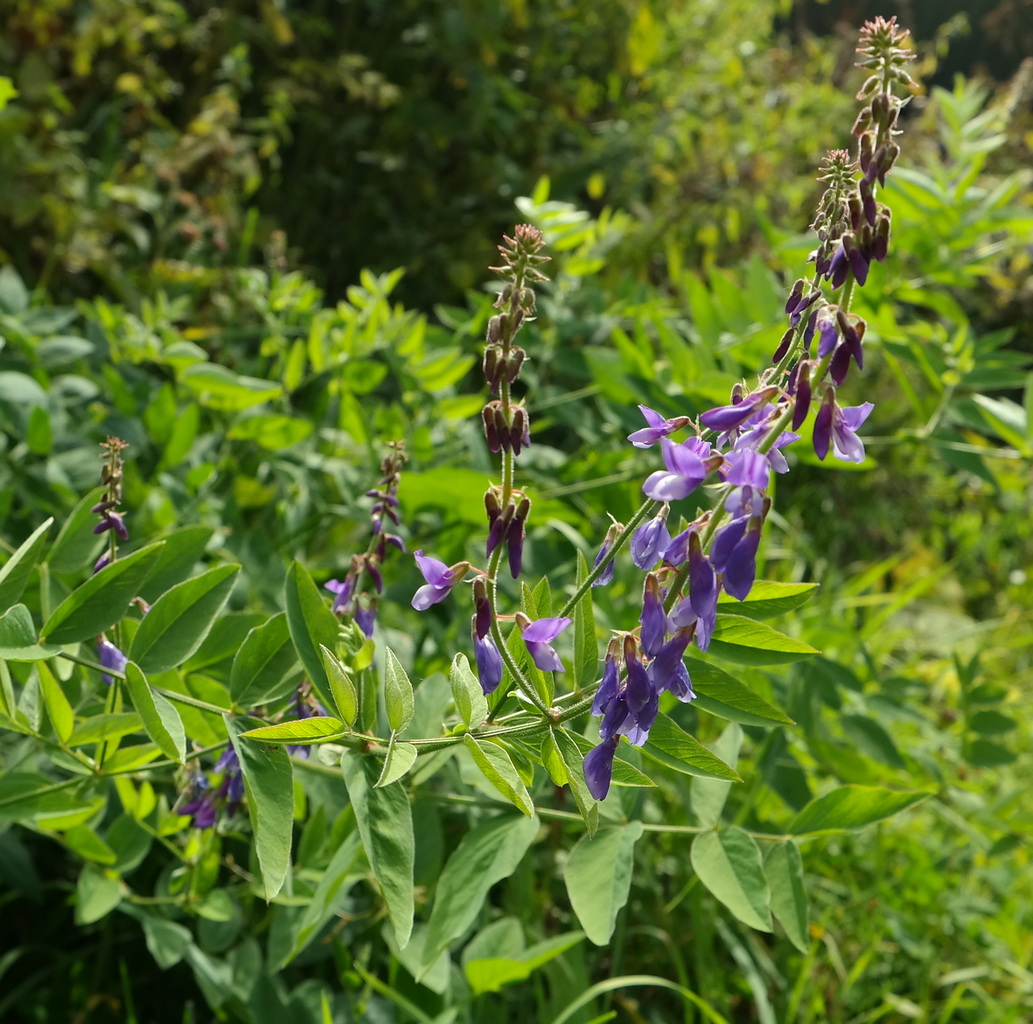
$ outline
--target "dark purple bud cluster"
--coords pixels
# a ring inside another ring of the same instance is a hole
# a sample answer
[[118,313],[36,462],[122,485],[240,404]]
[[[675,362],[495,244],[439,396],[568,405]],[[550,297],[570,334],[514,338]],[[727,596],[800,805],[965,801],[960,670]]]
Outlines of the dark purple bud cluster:
[[[371,637],[374,631],[378,596],[383,592],[383,578],[381,569],[390,546],[406,552],[405,542],[400,536],[385,529],[385,521],[396,528],[399,524],[397,489],[400,483],[402,469],[407,459],[403,441],[388,442],[389,451],[381,463],[381,477],[377,487],[366,492],[366,496],[375,499],[371,511],[371,542],[366,552],[351,557],[348,573],[343,580],[332,579],[325,584],[325,588],[335,594],[332,611],[352,618],[366,636]],[[366,575],[371,580],[375,594],[363,592],[362,586]]]
[[503,507],[502,500],[502,487],[491,487],[485,492],[484,501],[489,523],[489,529],[486,544],[486,557],[490,557],[495,548],[501,544],[506,546],[510,571],[513,578],[517,579],[521,574],[525,527],[531,508],[532,503],[522,492],[513,491],[508,502]]
[[482,420],[484,431],[490,450],[494,453],[505,451],[518,455],[522,449],[531,446],[529,418],[526,410],[522,405],[514,404],[506,405],[498,400],[487,403],[482,410]]
[[90,510],[101,517],[93,532],[99,534],[109,531],[122,540],[128,540],[128,533],[122,513],[115,510],[122,502],[122,492],[124,465],[121,455],[128,443],[110,435],[101,445],[103,450],[100,457],[105,461],[101,473],[101,483],[106,492],[101,500]]

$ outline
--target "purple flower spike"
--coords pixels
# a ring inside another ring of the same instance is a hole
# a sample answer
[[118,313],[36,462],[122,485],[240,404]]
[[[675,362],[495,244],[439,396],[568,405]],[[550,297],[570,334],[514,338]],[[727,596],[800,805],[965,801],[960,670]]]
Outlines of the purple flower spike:
[[688,443],[676,444],[665,437],[662,441],[663,456],[667,472],[657,471],[650,475],[643,485],[643,491],[650,498],[661,501],[670,501],[685,498],[707,477],[708,471],[703,459]]
[[[123,673],[128,661],[127,656],[105,637],[101,637],[98,643],[98,658],[102,667]],[[103,672],[101,678],[108,686],[112,685],[113,677]]]
[[456,584],[462,579],[468,567],[467,562],[450,567],[438,560],[424,555],[421,549],[413,553],[419,568],[426,581],[426,585],[418,589],[411,602],[414,609],[422,611],[445,599]]
[[671,537],[666,524],[666,514],[661,514],[638,527],[633,534],[630,543],[630,548],[633,562],[640,570],[647,570],[653,567],[660,558],[664,556],[667,547],[671,542]]
[[647,407],[640,405],[638,407],[649,425],[628,435],[628,439],[635,447],[647,448],[683,427],[689,422],[689,418],[682,416],[669,419],[665,419],[657,412]]
[[605,740],[586,755],[583,766],[587,786],[592,796],[597,800],[601,801],[607,796],[611,782],[613,763],[616,749],[620,739],[615,736],[610,739]]
[[571,618],[563,617],[561,618],[545,618],[537,620],[522,628],[522,635],[525,645],[535,664],[541,671],[564,671],[563,663],[550,644],[571,622]]
[[482,638],[474,637],[474,648],[479,680],[483,693],[488,695],[494,692],[500,684],[503,673],[503,662],[497,646],[491,636],[489,635]]

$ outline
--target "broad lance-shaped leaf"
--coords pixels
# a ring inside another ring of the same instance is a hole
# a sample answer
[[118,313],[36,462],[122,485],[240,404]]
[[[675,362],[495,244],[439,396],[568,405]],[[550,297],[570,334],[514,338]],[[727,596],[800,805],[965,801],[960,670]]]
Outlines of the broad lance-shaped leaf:
[[647,757],[683,774],[739,782],[743,781],[736,772],[663,713],[659,714],[651,728],[648,741],[642,751]]
[[141,590],[140,596],[152,605],[169,589],[187,579],[203,556],[214,531],[211,527],[191,525],[176,529],[160,537],[164,544],[160,558]]
[[197,577],[174,586],[160,597],[140,623],[130,646],[129,656],[144,672],[159,673],[181,665],[201,644],[225,605],[233,588],[240,566],[225,565],[211,569]]
[[414,713],[414,695],[412,686],[403,667],[391,649],[387,647],[385,666],[385,685],[384,696],[388,722],[393,732],[402,732],[411,721]]
[[52,725],[61,743],[66,744],[72,735],[74,720],[73,710],[60,684],[45,661],[41,661],[36,666],[46,708]]
[[285,604],[290,635],[307,675],[324,707],[333,707],[333,702],[329,683],[319,650],[320,644],[333,651],[336,647],[339,624],[309,575],[296,560],[288,571],[285,584]]
[[389,785],[397,781],[406,775],[416,761],[418,752],[416,747],[410,743],[398,741],[397,733],[393,732],[390,739],[388,749],[381,772],[375,784],[375,788],[381,788]]
[[283,684],[297,663],[297,653],[292,643],[286,615],[279,613],[249,632],[234,657],[230,672],[229,690],[234,703],[240,707],[253,707],[284,696],[287,691]]
[[[574,687],[584,689],[590,687],[600,675],[598,642],[595,629],[594,608],[591,589],[588,589],[573,610],[574,640],[573,673]],[[587,577],[589,571],[583,553],[579,550],[577,554],[577,573],[576,584],[578,588]]]
[[159,557],[163,541],[116,560],[105,567],[72,592],[51,614],[41,631],[41,643],[64,644],[92,639],[122,619],[131,601],[136,597]]
[[799,850],[791,839],[771,845],[764,859],[764,873],[770,889],[772,911],[785,930],[787,936],[796,948],[806,953],[809,948],[808,924],[809,918],[808,900],[804,884],[802,860]]
[[102,497],[104,489],[97,487],[86,493],[64,522],[53,545],[45,559],[52,572],[58,574],[69,574],[82,572],[91,566],[99,550],[106,542],[106,538],[92,533],[98,518],[91,510]]
[[[700,824],[706,826],[714,826],[719,822],[732,782],[707,778],[697,778],[693,780],[690,792],[690,806]],[[731,723],[711,746],[713,753],[734,769],[737,764],[744,732],[737,723]]]
[[527,979],[534,970],[553,960],[585,938],[584,932],[569,932],[543,941],[510,956],[486,957],[482,956],[468,960],[464,950],[464,972],[474,994],[479,995],[489,992],[499,992],[505,985]]
[[799,835],[857,830],[894,815],[934,795],[927,791],[895,791],[881,788],[847,784],[813,800],[805,806],[789,828],[790,834]]
[[480,685],[469,664],[468,660],[464,654],[459,653],[455,655],[450,668],[449,679],[455,705],[465,725],[469,728],[478,726],[484,722],[488,714],[488,705]]
[[719,613],[709,651],[720,658],[746,665],[770,665],[787,664],[819,653],[816,649],[803,642],[787,636],[765,624],[739,615]]
[[564,879],[571,904],[588,938],[596,945],[605,945],[612,935],[618,913],[627,902],[632,876],[634,846],[644,831],[642,822],[634,821],[625,826],[602,828],[591,838],[583,836],[572,850],[564,868]]
[[798,608],[807,603],[816,592],[818,583],[784,583],[757,580],[754,584],[747,599],[741,603],[728,594],[721,594],[718,605],[720,611],[729,611],[735,614],[758,620],[778,617]]
[[414,841],[411,810],[406,792],[400,783],[380,788],[374,788],[381,767],[375,758],[347,750],[342,757],[342,769],[360,836],[371,868],[381,888],[399,949],[406,946],[412,931],[414,911],[413,881],[414,859]]
[[469,733],[464,736],[464,742],[478,768],[497,791],[530,818],[534,815],[534,806],[523,782],[509,754],[502,746],[489,740],[479,742]]
[[153,691],[139,667],[130,660],[125,667],[125,678],[130,697],[148,735],[158,746],[167,757],[181,764],[185,761],[186,747],[186,737],[182,721],[176,708],[163,696]]
[[765,700],[741,682],[711,663],[692,658],[686,658],[685,663],[691,677],[696,696],[693,706],[725,719],[747,725],[795,724],[785,712]]
[[333,699],[333,706],[346,724],[350,727],[354,724],[358,713],[358,693],[350,675],[341,662],[325,645],[319,645],[320,657],[327,675],[328,683]]
[[8,559],[0,570],[0,610],[6,610],[18,601],[35,567],[39,553],[46,539],[46,535],[54,521],[51,516],[30,535]]
[[263,893],[266,900],[270,901],[281,891],[290,864],[293,823],[293,776],[289,758],[283,747],[266,745],[243,738],[245,733],[264,724],[255,718],[225,716],[228,734],[241,766],[249,817],[252,828],[256,853],[260,868]]
[[690,854],[691,863],[702,884],[743,923],[758,930],[771,931],[770,894],[762,868],[760,852],[753,838],[736,826],[698,835],[693,842]]
[[252,729],[243,734],[247,739],[268,743],[291,745],[300,745],[322,741],[332,738],[339,738],[345,734],[344,724],[338,719],[326,716],[315,716],[309,718],[287,721]]
[[[4,661],[37,661],[51,657],[60,652],[60,647],[54,644],[44,645],[37,643],[36,628],[29,610],[24,604],[15,604],[0,615],[0,658]],[[7,701],[9,714],[13,715],[14,703],[12,699]]]
[[492,886],[515,871],[538,831],[539,823],[537,818],[516,817],[506,813],[482,822],[465,835],[443,870],[437,885],[424,947],[423,970],[428,970],[448,944],[463,935],[477,917]]

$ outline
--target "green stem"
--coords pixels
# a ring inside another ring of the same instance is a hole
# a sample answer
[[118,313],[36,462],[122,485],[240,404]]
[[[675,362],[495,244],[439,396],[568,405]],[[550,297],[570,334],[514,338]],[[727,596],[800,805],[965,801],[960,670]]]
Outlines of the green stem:
[[595,566],[571,597],[567,601],[559,613],[559,617],[567,617],[605,570],[607,564],[629,541],[634,531],[649,517],[654,514],[661,503],[649,498],[635,513],[625,526],[624,530],[617,536],[608,557]]
[[172,701],[190,706],[222,716],[231,712],[231,708],[218,706],[191,696],[150,684],[152,690]]

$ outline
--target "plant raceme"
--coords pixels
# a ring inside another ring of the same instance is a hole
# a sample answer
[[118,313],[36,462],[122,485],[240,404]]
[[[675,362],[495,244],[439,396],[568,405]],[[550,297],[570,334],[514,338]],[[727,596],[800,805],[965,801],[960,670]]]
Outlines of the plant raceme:
[[[531,845],[540,806],[557,787],[569,787],[592,843],[611,787],[650,787],[639,753],[671,770],[725,785],[739,775],[677,724],[678,706],[693,702],[784,725],[789,717],[688,651],[721,653],[723,593],[745,608],[755,590],[758,548],[772,505],[772,479],[791,470],[787,457],[810,416],[816,456],[859,463],[865,456],[859,433],[873,406],[838,402],[852,365],[863,366],[865,323],[849,310],[853,293],[887,252],[891,213],[876,197],[900,152],[895,140],[910,56],[895,22],[877,19],[864,27],[860,52],[867,73],[856,124],[857,158],[838,150],[825,159],[812,278],[794,282],[784,309],[789,325],[757,380],[733,384],[728,405],[669,417],[640,405],[645,424],[627,438],[643,464],[643,503],[627,521],[610,526],[591,568],[579,554],[575,580],[554,604],[550,581],[522,579],[532,500],[517,479],[518,460],[534,443],[530,412],[516,391],[531,357],[515,340],[537,313],[535,289],[546,284],[543,233],[525,223],[504,239],[482,364],[489,396],[480,413],[487,448],[499,457],[499,476],[482,495],[486,519],[483,547],[450,564],[421,548],[412,553],[423,582],[410,597],[416,613],[435,616],[458,605],[471,645],[450,659],[448,687],[439,697],[429,676],[416,689],[384,636],[392,626],[384,575],[407,551],[400,488],[408,457],[401,441],[389,443],[369,498],[368,542],[321,591],[297,561],[285,575],[282,613],[225,612],[240,566],[218,565],[191,576],[213,533],[204,527],[182,527],[128,554],[121,440],[105,442],[100,489],[86,497],[44,559],[47,522],[0,569],[0,589],[9,607],[0,618],[0,725],[52,755],[47,774],[27,771],[1,799],[61,837],[69,848],[108,857],[96,829],[110,795],[183,859],[159,900],[188,915],[202,904],[218,870],[217,846],[246,808],[255,855],[245,883],[271,901],[291,877],[297,782],[325,771],[347,790],[334,834],[337,852],[364,850],[400,950],[413,933],[415,839],[409,793],[432,788],[435,774],[455,770],[448,786],[471,785],[452,757],[521,813],[489,819],[477,841],[502,865]],[[911,805],[918,797],[874,788],[864,794],[828,794],[798,816],[799,834],[845,820],[853,828]],[[641,575],[641,603],[606,641],[601,671],[592,592],[608,585],[627,556]],[[448,910],[451,890],[432,909],[415,970],[425,972],[474,920]],[[286,961],[300,952],[332,915],[333,897],[318,889],[328,911],[294,916],[277,939]],[[571,871],[572,903],[593,942],[607,941],[619,903],[603,926],[586,911]],[[788,660],[817,652],[763,625],[763,642]],[[734,826],[725,837],[752,864],[763,881],[755,837]],[[42,581],[38,626],[21,596],[34,566]],[[737,913],[749,925],[771,929],[767,882],[755,886],[764,913]],[[681,510],[709,484],[711,501],[688,520]],[[72,565],[88,577],[54,605]],[[520,606],[508,608],[509,576],[520,584]],[[739,633],[740,646],[760,648],[756,633]],[[147,742],[122,747],[122,738],[143,733]],[[708,822],[700,855],[717,839]],[[155,796],[158,781],[179,794]],[[313,889],[301,879],[290,899]],[[318,842],[305,827],[307,853]]]

